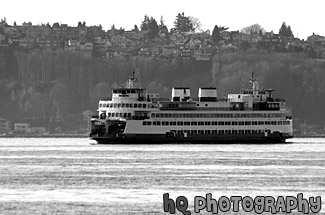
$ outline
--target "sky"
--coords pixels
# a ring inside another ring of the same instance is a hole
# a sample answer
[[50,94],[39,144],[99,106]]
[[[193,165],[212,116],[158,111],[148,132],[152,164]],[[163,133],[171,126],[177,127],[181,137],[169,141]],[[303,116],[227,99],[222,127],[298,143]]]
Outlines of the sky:
[[127,30],[131,30],[136,23],[140,28],[141,22],[146,14],[150,17],[154,18],[159,22],[162,15],[169,30],[172,26],[177,14],[184,12],[185,16],[191,16],[199,19],[202,25],[202,29],[212,31],[215,25],[228,27],[232,31],[240,30],[243,28],[257,23],[263,27],[266,31],[272,31],[277,34],[283,22],[290,26],[295,37],[305,39],[314,33],[320,35],[325,36],[325,28],[322,24],[325,19],[324,7],[325,5],[325,0],[274,0],[270,1],[260,0],[181,0],[165,0],[161,1],[149,0],[96,0],[90,1],[80,0],[76,1],[72,0],[57,0],[53,1],[43,0],[17,0],[13,1],[2,1],[0,8],[0,18],[6,18],[7,24],[12,25],[16,21],[17,25],[30,21],[34,25],[49,22],[51,25],[56,22],[76,27],[79,21],[85,21],[87,26],[96,25],[101,24],[104,30],[108,30],[114,24],[117,29],[121,27]]

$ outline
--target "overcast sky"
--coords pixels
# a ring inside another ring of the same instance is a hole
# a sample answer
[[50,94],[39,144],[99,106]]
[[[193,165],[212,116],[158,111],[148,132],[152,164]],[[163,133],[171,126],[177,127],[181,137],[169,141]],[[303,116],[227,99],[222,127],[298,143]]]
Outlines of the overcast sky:
[[212,31],[215,25],[229,27],[229,30],[238,30],[256,23],[260,24],[266,31],[278,32],[283,22],[290,25],[295,37],[305,39],[314,33],[325,36],[325,29],[324,25],[325,15],[324,9],[325,4],[325,0],[310,0],[306,1],[298,0],[274,0],[270,1],[256,0],[178,0],[165,0],[161,1],[147,0],[96,0],[90,1],[80,0],[76,1],[68,0],[57,0],[53,1],[43,0],[17,0],[13,1],[2,1],[0,8],[0,18],[6,17],[7,23],[11,25],[16,21],[17,25],[30,21],[35,25],[48,22],[52,24],[56,22],[76,27],[79,21],[85,21],[87,26],[101,24],[105,30],[110,29],[113,24],[118,28],[122,27],[126,30],[131,30],[136,23],[139,27],[145,14],[156,19],[158,23],[162,15],[169,30],[173,27],[173,23],[178,13],[184,12],[186,16],[192,16],[198,18],[202,25],[203,30],[208,30]]

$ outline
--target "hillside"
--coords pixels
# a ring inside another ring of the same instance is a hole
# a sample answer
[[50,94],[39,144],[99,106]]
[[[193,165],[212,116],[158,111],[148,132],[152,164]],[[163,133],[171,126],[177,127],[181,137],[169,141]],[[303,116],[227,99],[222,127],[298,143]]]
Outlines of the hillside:
[[45,120],[50,118],[58,122],[66,120],[69,115],[81,116],[83,110],[96,110],[98,100],[109,97],[109,88],[122,85],[134,70],[143,87],[147,88],[151,92],[160,93],[161,97],[169,97],[171,93],[171,88],[175,86],[190,86],[192,97],[196,97],[198,88],[206,86],[217,86],[219,97],[225,97],[229,93],[237,93],[244,87],[251,87],[249,80],[253,70],[262,87],[276,89],[275,96],[286,99],[288,104],[292,109],[294,119],[305,121],[310,124],[323,125],[323,120],[325,105],[325,62],[315,61],[300,54],[278,53],[271,53],[253,50],[233,53],[222,53],[213,57],[212,62],[181,61],[176,59],[164,60],[151,57],[144,57],[138,56],[127,58],[122,57],[110,59],[100,59],[86,58],[74,53],[64,52],[38,52],[26,53],[19,52],[13,53],[10,49],[1,48],[0,53],[0,80],[1,96],[0,117],[15,121],[23,119],[34,119]]

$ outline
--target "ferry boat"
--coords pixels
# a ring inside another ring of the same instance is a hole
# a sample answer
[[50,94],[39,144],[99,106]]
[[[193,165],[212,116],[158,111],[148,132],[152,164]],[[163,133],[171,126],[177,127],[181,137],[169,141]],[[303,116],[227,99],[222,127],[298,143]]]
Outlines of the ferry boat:
[[133,72],[133,77],[130,78],[125,86],[120,88],[112,89],[112,95],[111,99],[103,100],[99,100],[98,115],[90,118],[90,138],[97,141],[98,144],[106,143],[110,144],[121,143],[133,144],[142,143],[150,144],[155,143],[265,143],[283,143],[287,139],[293,137],[293,125],[291,114],[286,108],[285,100],[273,98],[272,93],[275,90],[269,89],[260,89],[257,81],[254,77],[254,72],[250,81],[252,84],[252,89],[244,90],[239,94],[229,94],[227,98],[217,98],[217,88],[211,87],[199,88],[198,94],[198,98],[191,98],[190,89],[186,87],[174,87],[172,90],[172,95],[171,99],[160,99],[158,94],[151,94],[137,85]]

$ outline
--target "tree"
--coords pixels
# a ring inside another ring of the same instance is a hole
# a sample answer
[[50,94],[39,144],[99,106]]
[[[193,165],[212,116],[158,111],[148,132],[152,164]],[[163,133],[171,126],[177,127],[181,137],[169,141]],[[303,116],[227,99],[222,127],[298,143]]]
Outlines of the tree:
[[223,39],[221,35],[221,33],[229,29],[230,28],[222,26],[218,27],[216,24],[212,33],[212,40],[215,44],[219,42],[219,41]]
[[133,31],[134,29],[135,32],[139,32],[139,29],[137,25],[135,23]]
[[180,12],[176,17],[175,21],[174,22],[175,30],[178,32],[187,32],[194,31],[193,24],[190,19],[190,18],[184,15],[184,11],[181,15]]
[[156,20],[152,17],[149,18],[147,15],[145,15],[144,20],[143,19],[140,29],[141,27],[141,31],[145,30],[149,30],[148,35],[149,38],[151,39],[158,35],[159,31],[159,27]]
[[201,23],[198,18],[190,16],[189,15],[189,19],[193,27],[194,31],[203,32],[203,29],[201,29],[202,24]]
[[164,21],[163,16],[161,16],[160,21],[160,23],[158,27],[159,27],[159,31],[160,30],[166,27],[165,23],[164,25],[165,19]]
[[149,27],[148,26],[150,21],[148,16],[146,15],[145,14],[144,19],[141,24],[140,29],[141,27],[141,31],[148,30],[149,30]]
[[156,21],[153,17],[151,17],[149,22],[148,25],[149,32],[148,35],[150,39],[151,39],[158,35],[159,31],[159,29],[158,25]]
[[292,37],[293,35],[290,25],[287,26],[285,22],[283,22],[281,28],[279,30],[279,35],[285,37]]
[[254,24],[250,26],[248,26],[242,29],[241,32],[245,34],[260,34],[261,32],[264,33],[265,31],[265,29],[260,25],[256,23],[257,24]]

